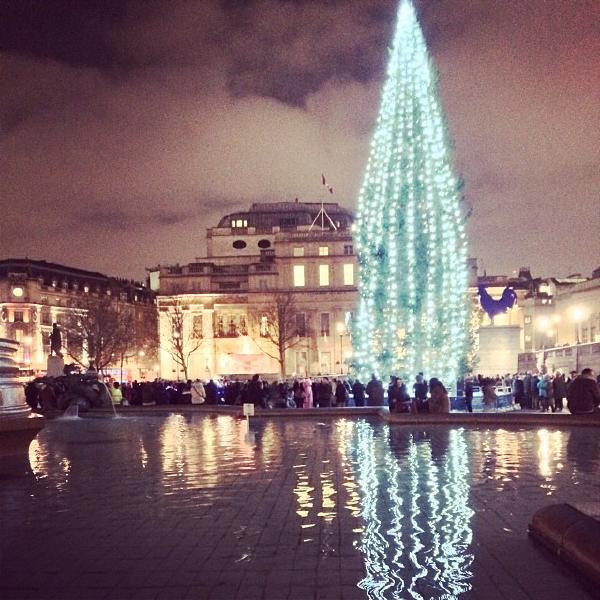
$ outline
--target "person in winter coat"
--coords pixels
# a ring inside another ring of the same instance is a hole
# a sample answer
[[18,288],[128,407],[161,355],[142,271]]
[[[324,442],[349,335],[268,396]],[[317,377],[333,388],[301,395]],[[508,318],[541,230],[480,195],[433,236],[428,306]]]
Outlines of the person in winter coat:
[[295,380],[292,387],[293,397],[295,404],[297,408],[303,408],[305,403],[306,395],[305,389],[303,383],[297,380]]
[[317,389],[318,393],[318,398],[319,407],[331,407],[331,405],[333,394],[333,389],[331,384],[328,378],[324,378],[319,384]]
[[565,378],[564,374],[557,371],[555,375],[553,383],[554,391],[554,400],[556,411],[561,412],[563,409],[564,404],[564,400],[567,396],[567,387]]
[[582,370],[581,375],[572,381],[567,390],[568,408],[572,414],[585,414],[599,412],[600,402],[600,389],[594,377],[594,373],[592,369],[587,368]]
[[248,385],[247,392],[247,402],[253,404],[257,407],[265,407],[265,396],[266,396],[262,381],[261,380],[259,375],[255,374],[252,378]]
[[368,406],[383,406],[384,402],[384,389],[381,381],[379,381],[373,373],[371,379],[368,383],[366,387],[366,391],[368,398]]
[[472,406],[474,390],[473,389],[473,382],[472,377],[468,376],[465,380],[464,387],[464,396],[466,408],[469,413],[473,413],[473,408]]
[[542,377],[541,377],[538,383],[538,389],[540,401],[540,412],[546,412],[553,408],[553,383],[550,375],[548,374]]
[[430,386],[429,413],[450,413],[450,403],[447,390],[441,382],[435,378],[430,379]]
[[211,378],[207,384],[206,383],[205,390],[205,396],[207,404],[214,405],[218,404],[218,389],[216,384]]
[[497,396],[495,392],[494,386],[492,382],[486,382],[483,388],[483,398],[484,410],[490,410],[496,407],[497,403]]
[[428,384],[425,382],[424,377],[420,372],[416,377],[415,382],[413,385],[413,392],[416,406],[419,413],[425,413],[429,412],[428,401],[427,397],[428,391]]
[[405,401],[406,395],[406,388],[401,379],[392,375],[390,384],[387,391],[388,397],[388,404],[390,412],[396,411],[400,412],[404,412],[400,406]]
[[191,404],[203,404],[206,399],[206,394],[204,386],[200,380],[196,379],[191,385]]
[[303,380],[302,384],[304,388],[305,392],[305,399],[304,406],[307,408],[314,408],[313,393],[312,382],[310,378],[307,378]]
[[524,381],[516,374],[511,383],[511,389],[513,397],[514,403],[519,405],[521,409],[524,407]]
[[540,404],[539,389],[538,385],[541,378],[537,375],[533,375],[531,382],[531,396],[532,398],[531,403],[531,407],[533,410],[537,410],[540,408]]
[[364,406],[365,402],[365,385],[361,383],[357,378],[352,385],[352,391],[354,399],[355,406],[360,407]]
[[339,407],[343,407],[347,405],[348,398],[349,396],[346,388],[342,380],[337,380],[335,389],[335,393],[336,405]]
[[113,404],[122,404],[123,398],[121,388],[119,382],[115,381],[110,389],[110,392]]

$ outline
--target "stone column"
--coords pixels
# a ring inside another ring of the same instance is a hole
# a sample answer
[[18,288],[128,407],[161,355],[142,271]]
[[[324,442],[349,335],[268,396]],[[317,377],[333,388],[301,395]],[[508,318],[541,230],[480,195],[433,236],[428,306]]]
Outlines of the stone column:
[[24,387],[19,378],[19,370],[14,358],[19,348],[19,343],[13,340],[0,338],[0,456],[7,456],[23,454],[27,454],[30,442],[44,425],[44,419],[37,415],[32,414],[31,410],[25,401]]
[[203,332],[204,342],[201,347],[204,363],[202,377],[212,377],[215,375],[216,365],[216,354],[214,332],[214,315],[215,311],[213,307],[207,308],[206,306],[203,311]]

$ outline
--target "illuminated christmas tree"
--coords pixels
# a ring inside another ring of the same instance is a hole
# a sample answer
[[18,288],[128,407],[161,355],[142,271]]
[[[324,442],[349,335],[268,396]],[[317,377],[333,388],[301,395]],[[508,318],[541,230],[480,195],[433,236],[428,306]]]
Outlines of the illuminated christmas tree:
[[354,367],[357,375],[363,379],[374,373],[383,379],[392,374],[411,379],[422,370],[427,377],[436,376],[449,386],[454,384],[466,352],[468,311],[467,292],[466,240],[461,203],[460,182],[453,173],[450,148],[437,89],[435,69],[429,59],[423,35],[411,0],[402,0],[399,8],[396,31],[367,167],[359,197],[357,219],[355,225],[355,241],[359,256],[359,308],[353,327]]

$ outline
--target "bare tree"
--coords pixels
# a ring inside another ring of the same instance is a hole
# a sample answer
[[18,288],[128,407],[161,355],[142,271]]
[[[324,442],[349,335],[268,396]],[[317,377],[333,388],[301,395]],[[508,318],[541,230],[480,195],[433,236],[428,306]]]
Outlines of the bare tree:
[[286,351],[300,344],[303,338],[308,335],[308,327],[306,321],[299,323],[298,314],[293,295],[289,292],[276,295],[270,304],[253,314],[253,319],[260,335],[255,340],[262,352],[268,356],[278,361],[281,378],[285,377],[286,371]]
[[122,355],[131,342],[134,319],[132,307],[107,297],[100,298],[88,298],[78,310],[72,311],[66,315],[61,325],[67,341],[66,354],[82,366],[88,367],[87,360],[100,372],[113,363]]
[[148,310],[142,309],[134,312],[132,323],[131,333],[123,347],[119,356],[121,373],[120,379],[123,380],[123,373],[124,363],[135,357],[143,358],[147,361],[153,361],[158,357],[159,339],[157,323],[155,318],[151,318]]
[[185,328],[185,308],[178,300],[174,300],[172,304],[168,307],[169,328],[167,334],[167,345],[166,350],[172,358],[175,363],[183,370],[184,380],[188,380],[188,370],[190,357],[202,346],[204,340],[202,330],[201,315],[192,315],[192,322],[189,328]]

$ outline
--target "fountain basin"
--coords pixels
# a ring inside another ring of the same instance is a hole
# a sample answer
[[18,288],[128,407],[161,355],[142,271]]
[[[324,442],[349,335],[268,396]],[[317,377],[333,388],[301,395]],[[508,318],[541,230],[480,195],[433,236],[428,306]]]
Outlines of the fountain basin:
[[12,456],[26,454],[31,442],[37,434],[44,426],[44,418],[38,415],[34,415],[25,401],[24,389],[19,379],[19,370],[14,360],[14,356],[18,350],[20,344],[13,340],[0,338],[0,456]]

